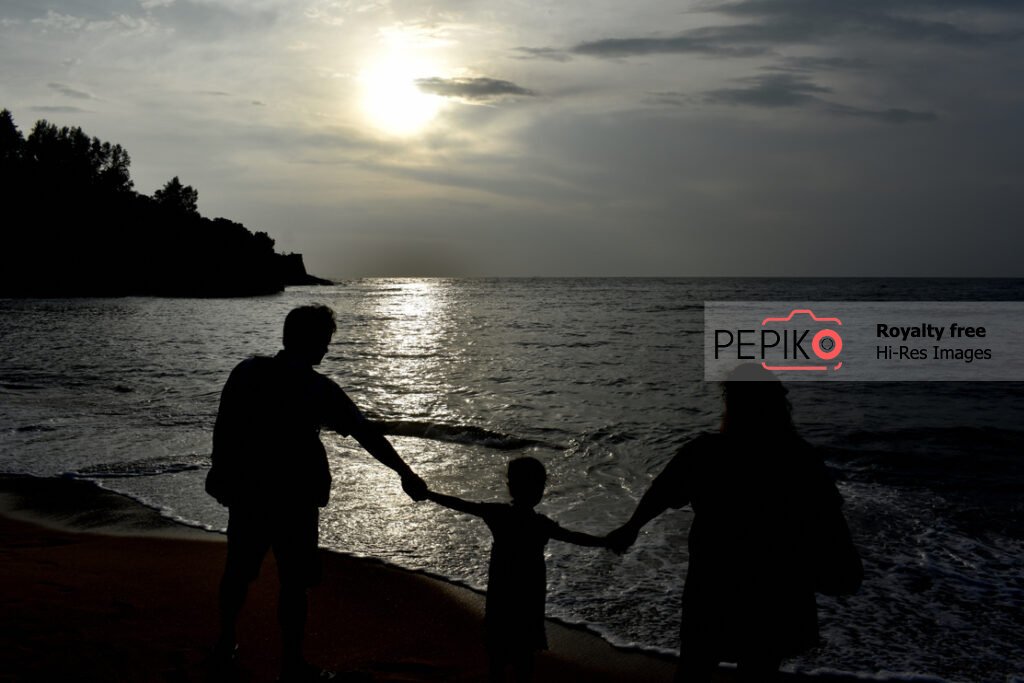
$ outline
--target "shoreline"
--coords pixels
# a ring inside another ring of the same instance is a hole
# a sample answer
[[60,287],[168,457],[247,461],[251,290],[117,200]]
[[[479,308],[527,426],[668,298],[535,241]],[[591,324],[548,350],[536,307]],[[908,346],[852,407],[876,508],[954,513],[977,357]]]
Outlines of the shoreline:
[[[11,653],[1,656],[0,681],[77,679],[140,681],[216,681],[205,660],[216,635],[216,590],[227,549],[224,534],[182,525],[127,497],[79,479],[0,475],[0,562],[9,578],[0,585],[0,613]],[[371,558],[360,558],[321,549],[325,581],[311,590],[307,651],[310,660],[328,668],[369,672],[376,681],[475,681],[487,678],[481,634],[484,596],[478,592],[423,573],[402,569]],[[550,650],[538,657],[537,681],[585,680],[611,683],[633,680],[671,681],[673,658],[616,648],[589,630],[548,620]],[[239,634],[241,679],[254,683],[276,680],[279,649],[276,619],[276,567],[271,553],[250,593]]]
[[[0,584],[0,626],[10,651],[1,655],[0,681],[58,680],[62,678],[120,681],[219,681],[206,662],[217,631],[216,594],[227,546],[224,534],[181,524],[130,498],[81,479],[0,475],[0,564],[9,578]],[[427,573],[404,569],[384,562],[321,549],[325,580],[311,590],[307,650],[310,661],[332,669],[370,673],[375,681],[485,681],[486,662],[481,641],[484,594]],[[588,627],[547,620],[550,648],[538,657],[535,681],[670,682],[674,671],[674,657],[645,650],[613,646]],[[271,553],[251,591],[239,630],[240,670],[234,680],[258,683],[276,680],[279,648],[276,620],[276,567]],[[785,674],[785,681],[899,680],[871,676],[824,673],[811,675]],[[733,681],[732,670],[723,666],[717,680]]]

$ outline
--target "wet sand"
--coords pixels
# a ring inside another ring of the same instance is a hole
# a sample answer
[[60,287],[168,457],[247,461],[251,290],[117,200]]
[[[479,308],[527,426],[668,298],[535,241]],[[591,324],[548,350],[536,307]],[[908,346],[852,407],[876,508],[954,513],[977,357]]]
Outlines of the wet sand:
[[[225,677],[208,665],[209,650],[216,637],[216,592],[226,552],[224,536],[178,525],[132,500],[77,480],[0,476],[0,681],[221,681]],[[481,681],[487,677],[482,642],[483,596],[475,591],[379,562],[323,551],[324,581],[312,590],[306,650],[309,660],[331,670],[368,672],[376,681]],[[669,682],[674,668],[672,658],[615,648],[589,632],[548,622],[550,649],[538,659],[536,681]],[[229,680],[260,683],[277,679],[280,651],[276,621],[276,568],[271,554],[251,591],[240,625],[238,667]],[[721,681],[731,680],[728,670],[722,670]],[[815,677],[815,681],[848,679]]]

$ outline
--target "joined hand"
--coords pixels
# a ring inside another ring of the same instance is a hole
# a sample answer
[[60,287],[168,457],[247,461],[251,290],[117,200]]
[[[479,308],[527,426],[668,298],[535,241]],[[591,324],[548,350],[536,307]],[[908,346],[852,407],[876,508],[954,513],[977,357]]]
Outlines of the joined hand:
[[402,477],[402,486],[405,493],[414,501],[421,501],[426,498],[427,490],[427,484],[417,475],[411,472]]
[[628,549],[635,542],[638,535],[638,531],[628,526],[623,526],[607,534],[605,538],[608,548],[620,555],[625,553]]

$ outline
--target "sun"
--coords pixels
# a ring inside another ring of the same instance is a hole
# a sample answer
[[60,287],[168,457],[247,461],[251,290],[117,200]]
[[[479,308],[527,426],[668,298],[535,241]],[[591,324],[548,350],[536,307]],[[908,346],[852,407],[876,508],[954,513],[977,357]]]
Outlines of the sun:
[[392,57],[374,63],[361,71],[360,76],[362,110],[370,124],[385,133],[398,136],[414,135],[424,130],[436,117],[444,105],[444,98],[421,91],[415,80],[432,75],[423,63],[396,57]]

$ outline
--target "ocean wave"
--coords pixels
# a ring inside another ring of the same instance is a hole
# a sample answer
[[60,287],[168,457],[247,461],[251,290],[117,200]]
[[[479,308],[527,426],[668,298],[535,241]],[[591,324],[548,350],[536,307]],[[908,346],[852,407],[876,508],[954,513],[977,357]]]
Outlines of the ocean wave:
[[478,445],[497,450],[516,450],[534,447],[556,450],[565,450],[564,446],[539,440],[502,433],[471,425],[457,425],[403,420],[393,421],[382,420],[374,422],[386,435],[414,437],[468,445]]
[[901,672],[892,672],[885,670],[875,673],[856,673],[828,668],[816,668],[809,671],[801,672],[801,677],[812,678],[820,678],[830,681],[840,680],[859,681],[883,681],[889,683],[949,683],[943,678],[929,675]]
[[20,426],[13,429],[14,432],[21,433],[52,432],[57,430],[57,428],[52,426],[34,424],[30,425]]
[[851,432],[844,438],[852,445],[860,445],[882,443],[911,443],[925,445],[937,444],[947,448],[954,448],[960,446],[1007,447],[1020,448],[1024,443],[1024,431],[1014,429],[990,427],[956,426],[942,427],[928,426],[887,429],[870,431],[860,430]]
[[861,478],[870,478],[888,483],[926,484],[931,488],[1001,491],[1009,489],[1017,489],[1024,484],[1024,460],[1019,456],[1024,449],[1024,431],[1009,429],[953,426],[945,428],[913,428],[866,432],[853,432],[842,440],[843,446],[824,447],[825,457],[845,474]]
[[649,313],[672,312],[695,311],[704,309],[704,302],[696,302],[698,303],[676,304],[658,304],[639,309],[640,312]]
[[0,383],[0,390],[13,392],[24,391],[35,391],[45,389],[46,387],[42,385],[12,382]]
[[513,343],[517,346],[525,348],[536,348],[553,349],[564,348],[568,349],[583,348],[599,348],[610,345],[607,340],[600,340],[589,342],[566,342],[562,343],[554,342],[532,341],[523,340]]
[[67,477],[91,480],[128,478],[157,476],[201,469],[209,466],[210,460],[210,455],[192,454],[177,456],[163,456],[123,462],[105,463],[89,466],[66,474]]

